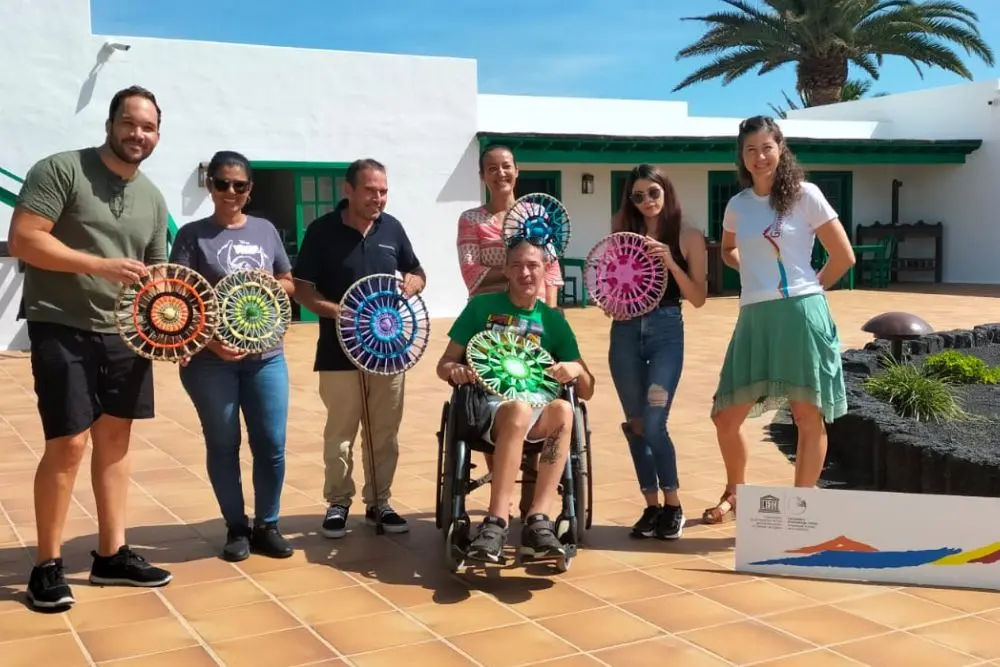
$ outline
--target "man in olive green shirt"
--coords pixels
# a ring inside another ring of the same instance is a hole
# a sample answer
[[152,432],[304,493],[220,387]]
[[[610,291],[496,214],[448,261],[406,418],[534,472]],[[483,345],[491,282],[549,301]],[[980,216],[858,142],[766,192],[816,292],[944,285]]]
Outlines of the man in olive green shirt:
[[78,468],[90,436],[93,442],[92,482],[97,503],[99,537],[90,576],[91,583],[105,585],[163,586],[171,580],[170,573],[150,565],[125,543],[126,502],[129,483],[128,452],[132,421],[155,416],[151,362],[136,355],[115,332],[115,300],[122,283],[132,284],[147,273],[145,265],[166,262],[167,205],[161,193],[138,168],[158,144],[161,112],[152,93],[136,86],[119,91],[111,101],[106,127],[107,139],[103,146],[59,153],[42,159],[29,170],[16,204],[9,235],[10,252],[26,264],[22,308],[28,325],[35,390],[46,443],[35,477],[35,509],[38,538],[37,560],[29,581],[27,598],[38,609],[68,608],[75,600],[65,579],[61,553],[62,533]]

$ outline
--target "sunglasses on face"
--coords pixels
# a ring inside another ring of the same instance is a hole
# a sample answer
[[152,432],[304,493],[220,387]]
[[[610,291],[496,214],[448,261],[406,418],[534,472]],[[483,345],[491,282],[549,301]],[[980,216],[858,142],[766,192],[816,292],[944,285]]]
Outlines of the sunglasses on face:
[[219,192],[226,192],[231,188],[237,194],[241,194],[246,193],[249,187],[249,181],[231,181],[220,178],[212,178],[212,184],[214,189]]
[[647,198],[651,201],[658,201],[664,192],[659,187],[651,187],[647,192],[637,191],[631,193],[630,200],[636,205],[640,205],[645,202]]

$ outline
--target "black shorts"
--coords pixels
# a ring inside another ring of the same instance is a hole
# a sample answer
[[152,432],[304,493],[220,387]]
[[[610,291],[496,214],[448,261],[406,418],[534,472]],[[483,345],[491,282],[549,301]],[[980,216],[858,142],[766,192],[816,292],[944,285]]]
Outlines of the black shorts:
[[41,322],[27,322],[31,349],[31,364],[45,440],[84,433],[103,414],[124,419],[148,419],[154,417],[154,389],[151,362],[133,352],[117,334],[95,333],[58,324]]

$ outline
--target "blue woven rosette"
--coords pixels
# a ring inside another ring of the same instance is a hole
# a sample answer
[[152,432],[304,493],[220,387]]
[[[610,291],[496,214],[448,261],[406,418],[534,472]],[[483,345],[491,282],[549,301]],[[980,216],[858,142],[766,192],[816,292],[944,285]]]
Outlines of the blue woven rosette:
[[508,246],[524,240],[544,248],[551,259],[555,260],[563,257],[568,246],[571,231],[569,215],[565,207],[558,199],[544,193],[531,193],[518,198],[505,215],[503,223],[503,232],[505,241]]
[[428,313],[423,300],[417,295],[407,297],[402,294],[402,281],[393,274],[373,274],[357,281],[348,288],[340,302],[340,314],[336,322],[337,333],[342,347],[348,357],[359,370],[376,375],[395,375],[407,371],[421,358],[429,343],[430,325]]

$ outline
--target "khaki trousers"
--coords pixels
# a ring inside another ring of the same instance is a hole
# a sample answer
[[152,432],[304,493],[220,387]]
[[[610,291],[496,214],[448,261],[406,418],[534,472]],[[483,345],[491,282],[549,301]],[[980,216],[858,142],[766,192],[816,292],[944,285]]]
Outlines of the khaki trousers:
[[[354,461],[353,448],[362,419],[362,397],[358,371],[328,371],[319,373],[319,393],[328,413],[324,431],[324,453],[325,471],[324,498],[330,504],[349,506],[357,491],[353,478]],[[403,413],[404,373],[392,376],[366,375],[371,433],[362,432],[362,464],[365,483],[362,489],[362,499],[366,507],[388,501],[398,459],[398,431]],[[369,453],[373,454],[377,489],[373,490],[370,475],[371,464],[368,460]]]

